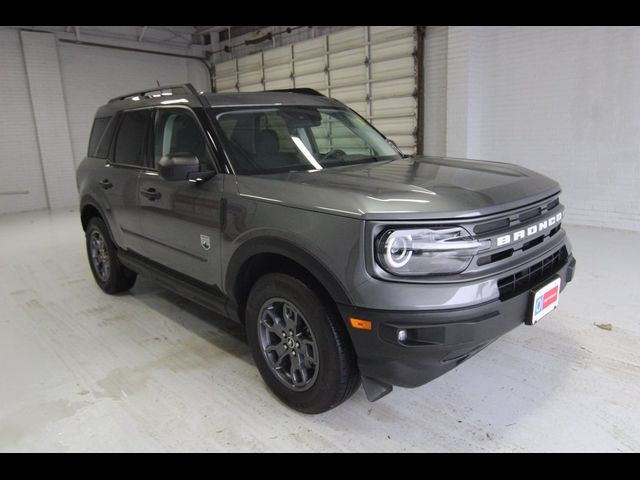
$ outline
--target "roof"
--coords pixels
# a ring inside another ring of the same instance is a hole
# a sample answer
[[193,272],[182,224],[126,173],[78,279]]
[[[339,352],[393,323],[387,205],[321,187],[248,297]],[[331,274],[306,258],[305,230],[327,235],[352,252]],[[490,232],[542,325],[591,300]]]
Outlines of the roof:
[[289,105],[320,106],[331,106],[342,105],[337,101],[319,94],[307,94],[291,92],[271,91],[263,92],[220,93],[206,93],[200,96],[205,98],[211,107],[250,106],[267,106],[276,104]]
[[343,106],[340,102],[325,96],[311,89],[299,89],[256,92],[226,93],[199,93],[189,84],[183,85],[159,86],[149,89],[118,96],[110,100],[107,104],[100,107],[96,115],[97,117],[113,115],[117,111],[133,108],[160,105],[182,104],[199,107],[263,106],[284,105],[315,106]]

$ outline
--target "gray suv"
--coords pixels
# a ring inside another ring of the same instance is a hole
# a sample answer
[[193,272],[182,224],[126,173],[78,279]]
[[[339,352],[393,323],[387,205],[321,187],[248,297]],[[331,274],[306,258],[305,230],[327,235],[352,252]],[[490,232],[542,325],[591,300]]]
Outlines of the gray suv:
[[407,156],[351,108],[309,89],[247,93],[197,93],[190,84],[156,88],[117,97],[97,111],[87,153],[77,172],[82,222],[91,270],[100,288],[111,294],[131,289],[139,273],[153,277],[164,286],[246,326],[247,340],[263,380],[284,403],[301,412],[320,413],[341,404],[362,384],[371,402],[390,392],[393,385],[415,388],[450,370],[517,325],[533,324],[557,306],[560,292],[573,277],[575,262],[562,222],[564,209],[559,200],[560,187],[555,181],[527,169],[509,164],[434,157]]

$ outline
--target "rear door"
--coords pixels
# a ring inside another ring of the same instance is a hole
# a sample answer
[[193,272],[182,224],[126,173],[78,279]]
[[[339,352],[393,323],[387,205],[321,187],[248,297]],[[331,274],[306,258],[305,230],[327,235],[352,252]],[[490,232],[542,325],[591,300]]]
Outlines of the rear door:
[[114,240],[122,248],[138,251],[142,248],[139,235],[138,198],[138,180],[141,171],[146,168],[146,148],[153,110],[148,109],[123,112],[116,118],[116,134],[112,144],[109,149],[108,157],[100,175],[96,179],[99,186],[98,191],[102,191],[104,195],[104,203]]
[[153,139],[150,143],[152,169],[143,172],[140,177],[139,189],[140,221],[144,255],[151,260],[178,272],[210,285],[219,285],[221,207],[223,175],[219,173],[209,181],[197,183],[186,180],[166,181],[159,176],[155,167],[162,156],[180,153],[195,155],[200,161],[200,171],[214,170],[213,154],[198,119],[189,108],[166,107],[156,109],[153,132]]

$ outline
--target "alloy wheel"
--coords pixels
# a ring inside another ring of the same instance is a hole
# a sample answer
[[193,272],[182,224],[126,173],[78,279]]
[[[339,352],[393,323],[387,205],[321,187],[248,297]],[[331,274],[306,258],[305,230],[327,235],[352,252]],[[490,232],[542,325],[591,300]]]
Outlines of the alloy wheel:
[[91,261],[94,269],[101,281],[105,282],[108,281],[110,274],[110,259],[104,236],[97,230],[91,231],[89,245]]
[[302,313],[290,302],[281,298],[273,298],[265,302],[259,313],[258,336],[261,350],[271,370],[282,383],[291,389],[297,391],[303,391],[312,387],[317,378],[319,362],[317,345],[312,331]]

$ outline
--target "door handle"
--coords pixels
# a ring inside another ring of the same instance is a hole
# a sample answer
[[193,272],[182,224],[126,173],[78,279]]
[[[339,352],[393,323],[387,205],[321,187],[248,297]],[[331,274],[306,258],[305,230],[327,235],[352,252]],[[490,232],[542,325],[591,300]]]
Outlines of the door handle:
[[163,195],[154,188],[150,188],[145,190],[141,190],[141,194],[145,197],[152,201],[154,201],[161,198],[162,196]]
[[99,182],[100,186],[104,189],[106,190],[112,188],[113,186],[109,179],[103,179],[103,180]]

